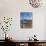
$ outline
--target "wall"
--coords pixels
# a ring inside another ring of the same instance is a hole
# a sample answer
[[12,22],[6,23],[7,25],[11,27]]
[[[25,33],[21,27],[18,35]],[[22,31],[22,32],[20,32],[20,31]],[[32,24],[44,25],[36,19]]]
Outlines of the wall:
[[[46,15],[45,15],[45,24],[44,25],[45,25],[44,31],[45,30],[44,32],[44,38],[46,39]],[[46,13],[45,13],[46,14]]]
[[[44,40],[46,38],[44,37],[45,35],[44,34],[45,33],[44,30],[46,29],[44,27],[45,27],[45,15],[46,15],[45,11],[46,12],[46,9],[45,8],[42,8],[40,7],[40,8],[34,8],[30,6],[29,1],[28,0],[20,0],[18,1],[18,0],[0,0],[0,19],[1,17],[6,16],[6,17],[12,17],[13,19],[12,25],[10,31],[7,32],[10,34],[10,37],[13,37],[15,39],[16,38],[16,40],[28,40],[29,39],[29,37],[32,37],[35,34],[37,35],[37,37],[39,40]],[[21,11],[24,11],[27,12],[28,11],[33,13],[33,28],[32,29],[22,29],[20,28],[20,14],[19,14]],[[2,39],[2,36],[0,37],[0,39]],[[1,32],[2,33],[2,31]],[[2,34],[1,35],[2,35]]]

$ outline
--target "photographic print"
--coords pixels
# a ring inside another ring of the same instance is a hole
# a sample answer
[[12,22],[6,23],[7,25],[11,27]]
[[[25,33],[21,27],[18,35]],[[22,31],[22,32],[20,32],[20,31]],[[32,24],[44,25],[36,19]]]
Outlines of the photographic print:
[[21,12],[20,15],[20,27],[23,28],[32,28],[32,12]]

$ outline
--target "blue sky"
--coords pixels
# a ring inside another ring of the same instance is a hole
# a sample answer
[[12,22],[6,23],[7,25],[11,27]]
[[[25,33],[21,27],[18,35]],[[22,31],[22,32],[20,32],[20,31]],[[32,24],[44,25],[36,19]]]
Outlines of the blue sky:
[[21,12],[20,14],[20,18],[23,19],[29,20],[32,19],[32,12]]

